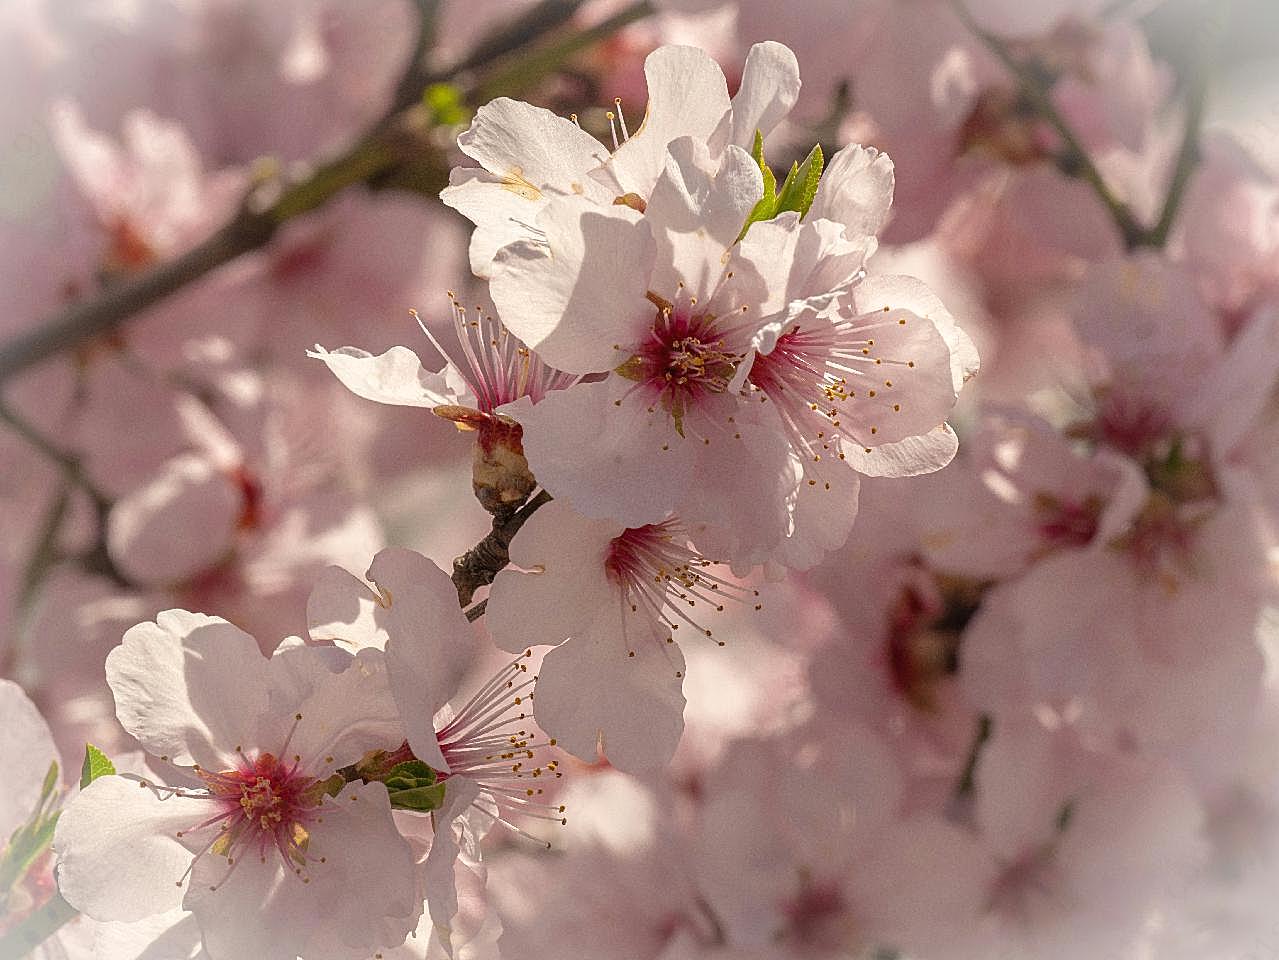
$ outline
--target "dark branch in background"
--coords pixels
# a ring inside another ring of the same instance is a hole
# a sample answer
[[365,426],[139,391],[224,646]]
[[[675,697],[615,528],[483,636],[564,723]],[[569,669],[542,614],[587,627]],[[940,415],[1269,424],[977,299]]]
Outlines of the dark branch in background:
[[1061,140],[1063,151],[1057,160],[1062,169],[1088,183],[1106,208],[1119,231],[1128,251],[1144,246],[1159,248],[1166,243],[1185,189],[1199,157],[1199,144],[1210,67],[1226,15],[1227,4],[1208,13],[1207,23],[1201,24],[1198,52],[1186,83],[1185,132],[1159,221],[1148,227],[1139,222],[1128,205],[1115,195],[1073,130],[1058,110],[1051,97],[1053,78],[1034,63],[1020,59],[1000,37],[985,30],[976,22],[962,0],[954,0],[953,7],[965,25],[1004,65],[1016,79],[1021,90],[1039,117],[1051,126]]
[[[283,223],[318,208],[350,186],[361,183],[376,186],[394,183],[396,174],[424,163],[423,154],[431,152],[426,136],[431,122],[420,101],[424,89],[434,83],[461,82],[470,92],[479,89],[484,81],[473,74],[519,52],[522,63],[530,55],[535,61],[544,52],[530,49],[569,21],[584,0],[544,0],[508,26],[484,40],[462,61],[437,72],[424,64],[434,33],[436,0],[417,0],[422,23],[408,70],[397,87],[392,109],[346,153],[320,166],[302,180],[293,183],[275,180],[255,185],[231,221],[199,245],[171,261],[109,288],[94,298],[73,305],[0,348],[0,384],[27,367],[89,341],[231,260],[266,245]],[[603,24],[563,39],[558,47],[561,57],[607,35]],[[607,21],[611,30],[653,12],[649,2],[639,2]]]
[[965,764],[955,788],[955,796],[962,799],[971,796],[975,788],[975,781],[976,769],[983,749],[992,734],[992,720],[988,714],[982,714],[978,719],[977,728]]
[[[549,493],[542,491],[508,518],[495,518],[491,532],[482,540],[464,554],[454,560],[452,578],[458,593],[460,603],[464,608],[470,605],[475,592],[481,587],[491,583],[496,575],[509,561],[509,546],[516,533],[536,510],[552,499]],[[468,619],[475,620],[483,613],[483,607],[477,603],[474,616],[468,609]]]

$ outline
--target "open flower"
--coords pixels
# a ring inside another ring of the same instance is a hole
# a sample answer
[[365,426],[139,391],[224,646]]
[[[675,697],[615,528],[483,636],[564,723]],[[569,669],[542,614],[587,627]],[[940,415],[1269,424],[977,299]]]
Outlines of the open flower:
[[471,128],[458,138],[459,148],[482,167],[454,169],[441,199],[476,223],[470,246],[472,271],[488,278],[498,251],[512,242],[537,236],[537,216],[556,197],[581,195],[607,206],[616,197],[627,197],[632,204],[645,204],[662,172],[669,143],[685,136],[748,147],[759,129],[765,135],[784,118],[797,99],[800,83],[795,54],[779,43],[756,44],[748,54],[738,93],[730,102],[723,70],[700,48],[664,45],[644,61],[649,98],[641,125],[631,134],[619,99],[609,117],[613,132],[613,151],[578,127],[576,121],[510,98],[498,98],[478,110]]
[[535,714],[540,725],[577,756],[593,762],[601,751],[613,765],[628,771],[656,770],[669,762],[682,734],[684,657],[676,640],[725,645],[708,623],[728,602],[745,601],[758,607],[757,592],[715,571],[714,565],[689,545],[688,530],[675,518],[629,529],[616,522],[582,517],[561,501],[552,501],[530,517],[510,545],[512,566],[498,573],[489,598],[486,619],[496,643],[513,652],[527,645],[554,644],[539,668]]
[[531,820],[565,821],[563,806],[546,799],[545,785],[560,778],[559,761],[545,754],[554,742],[541,737],[531,723],[534,678],[528,673],[527,652],[505,665],[469,696],[462,682],[479,652],[474,631],[457,604],[457,592],[450,578],[430,560],[405,548],[388,548],[378,553],[365,576],[372,587],[341,568],[331,567],[314,591],[308,605],[311,637],[353,650],[385,650],[391,692],[405,720],[402,746],[367,759],[356,771],[373,777],[404,761],[418,761],[430,767],[432,784],[443,785],[442,804],[430,810],[429,849],[423,864],[427,903],[437,940],[451,952],[456,931],[467,919],[459,916],[459,887],[474,883],[473,872],[480,868],[478,842],[494,822],[523,835],[523,824]]
[[379,948],[397,946],[414,927],[421,909],[416,897],[412,854],[393,822],[385,785],[347,782],[338,770],[359,760],[370,749],[400,742],[402,732],[379,653],[356,655],[286,643],[268,660],[261,657],[256,640],[223,620],[174,609],[129,630],[106,664],[121,723],[169,773],[164,780],[110,775],[94,781],[62,814],[54,840],[60,889],[68,902],[94,919],[132,921],[183,906],[193,914],[208,954],[214,958],[363,958]]

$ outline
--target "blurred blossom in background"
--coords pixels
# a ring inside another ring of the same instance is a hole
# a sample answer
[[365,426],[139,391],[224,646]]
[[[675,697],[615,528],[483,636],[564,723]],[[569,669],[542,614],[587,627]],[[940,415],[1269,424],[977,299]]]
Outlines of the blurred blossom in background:
[[[464,958],[468,960],[1240,960],[1279,956],[1279,8],[1261,0],[8,0],[0,12],[0,748],[0,959]],[[131,777],[156,806],[106,795]],[[120,832],[150,816],[169,819],[145,838]],[[363,821],[340,805],[358,797],[381,812]]]

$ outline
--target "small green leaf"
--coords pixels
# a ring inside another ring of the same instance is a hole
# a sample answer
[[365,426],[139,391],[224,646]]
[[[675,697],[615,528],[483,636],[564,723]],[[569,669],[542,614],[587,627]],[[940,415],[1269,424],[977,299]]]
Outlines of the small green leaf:
[[796,211],[803,219],[813,203],[824,167],[824,158],[820,145],[816,145],[802,164],[794,163],[777,196],[776,212]]
[[759,166],[763,180],[763,195],[749,214],[738,238],[739,242],[753,223],[771,219],[777,214],[776,177],[764,159],[762,133],[757,129],[751,154]]
[[443,805],[446,783],[436,783],[432,785],[390,791],[389,795],[392,808],[407,809],[422,812],[426,812],[438,809]]
[[116,774],[116,770],[109,758],[100,750],[91,744],[86,744],[85,758],[82,767],[80,782],[80,789],[85,789],[94,781],[104,776]]

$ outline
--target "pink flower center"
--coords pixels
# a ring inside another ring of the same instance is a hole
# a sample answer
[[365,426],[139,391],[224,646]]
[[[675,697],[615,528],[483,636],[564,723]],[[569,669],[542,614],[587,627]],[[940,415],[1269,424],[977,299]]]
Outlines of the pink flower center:
[[830,883],[821,883],[805,880],[797,894],[782,905],[782,912],[786,919],[786,940],[812,947],[835,947],[847,942],[848,927],[852,925],[848,914],[848,906],[842,892],[837,885]]
[[1139,397],[1127,396],[1120,391],[1110,390],[1102,399],[1092,431],[1094,439],[1139,460],[1143,459],[1171,435],[1173,423],[1168,411]]
[[616,370],[619,374],[636,382],[654,406],[659,405],[671,415],[677,431],[682,435],[684,416],[711,395],[725,393],[732,379],[742,356],[727,349],[723,333],[717,326],[714,314],[694,312],[695,300],[678,307],[650,292],[647,298],[658,307],[656,317],[648,338],[637,347],[635,354]]
[[229,870],[212,889],[217,889],[228,878],[246,855],[256,855],[265,864],[271,849],[278,854],[285,868],[309,883],[304,868],[312,861],[323,863],[326,858],[308,855],[312,827],[322,818],[321,803],[333,785],[302,772],[300,756],[286,762],[267,752],[250,757],[237,749],[242,758],[234,769],[213,772],[196,765],[192,771],[205,784],[206,791],[173,790],[174,796],[211,802],[216,812],[188,829],[177,833],[177,839],[212,830],[212,835],[200,849],[186,873],[177,882],[180,887],[205,853],[226,857]]
[[1090,496],[1081,502],[1061,499],[1046,493],[1039,493],[1034,500],[1034,510],[1039,536],[1046,549],[1080,547],[1091,542],[1097,531],[1103,504],[1097,496]]
[[563,777],[558,759],[545,759],[546,748],[556,746],[556,739],[539,739],[529,725],[535,677],[529,675],[526,660],[532,655],[529,650],[497,673],[435,734],[448,769],[437,773],[440,781],[456,776],[463,776],[479,784],[481,792],[474,805],[508,828],[527,837],[511,818],[532,818],[566,823],[565,806],[541,800],[545,792],[544,783]]
[[[708,572],[715,562],[705,558],[688,546],[682,525],[674,518],[661,523],[626,529],[610,541],[604,561],[606,577],[620,590],[623,601],[631,611],[646,617],[655,638],[674,643],[674,633],[682,623],[708,638],[713,638],[713,632],[694,617],[698,608],[723,612],[725,599],[744,600],[748,595],[758,598],[759,592]],[[754,609],[760,610],[763,605],[757,602]]]
[[536,403],[553,390],[566,388],[577,382],[579,378],[548,366],[538,355],[510,333],[496,318],[477,305],[472,314],[450,290],[448,295],[451,303],[457,345],[451,350],[441,343],[423,322],[412,312],[422,330],[441,357],[459,371],[476,399],[477,409],[491,415],[498,407],[526,396]]

